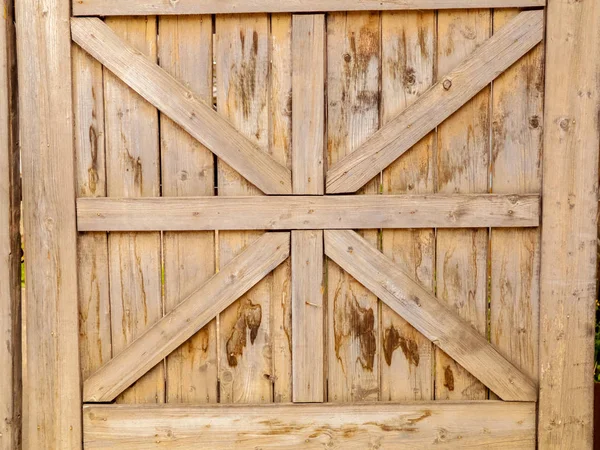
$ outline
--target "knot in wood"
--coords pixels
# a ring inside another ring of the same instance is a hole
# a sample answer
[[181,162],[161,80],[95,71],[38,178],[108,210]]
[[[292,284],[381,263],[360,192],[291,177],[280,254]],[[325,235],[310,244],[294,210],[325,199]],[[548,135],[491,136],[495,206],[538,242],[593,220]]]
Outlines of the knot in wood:
[[444,89],[447,90],[449,90],[450,89],[452,85],[452,81],[449,79],[445,79],[442,84]]

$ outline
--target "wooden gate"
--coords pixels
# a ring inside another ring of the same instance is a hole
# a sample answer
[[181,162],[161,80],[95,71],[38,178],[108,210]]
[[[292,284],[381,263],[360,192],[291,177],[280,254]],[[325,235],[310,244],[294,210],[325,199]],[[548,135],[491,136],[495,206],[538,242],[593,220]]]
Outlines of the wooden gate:
[[[71,89],[74,140],[74,168],[76,208],[67,208],[60,219],[29,222],[53,234],[55,228],[78,229],[74,278],[59,283],[79,299],[59,302],[57,323],[44,330],[71,349],[53,361],[78,366],[77,372],[58,376],[56,383],[71,384],[66,397],[83,405],[83,448],[535,448],[540,354],[540,288],[542,157],[544,121],[544,0],[495,0],[323,1],[73,0],[70,22],[72,74],[50,75],[58,92],[36,93],[54,105]],[[78,446],[78,416],[62,416],[60,429],[50,438],[29,403],[28,444],[53,442],[58,448]],[[76,250],[59,239],[51,249],[39,241],[39,258],[53,258],[57,268]],[[57,12],[26,0],[19,19],[41,21]],[[566,134],[576,123],[567,115],[556,122]],[[36,344],[28,349],[30,359],[45,350]],[[64,318],[78,309],[78,326]],[[539,418],[554,427],[555,412]],[[72,362],[73,344],[78,342],[80,359]],[[581,90],[581,97],[597,98],[597,92]],[[26,69],[31,62],[21,52],[20,59]]]

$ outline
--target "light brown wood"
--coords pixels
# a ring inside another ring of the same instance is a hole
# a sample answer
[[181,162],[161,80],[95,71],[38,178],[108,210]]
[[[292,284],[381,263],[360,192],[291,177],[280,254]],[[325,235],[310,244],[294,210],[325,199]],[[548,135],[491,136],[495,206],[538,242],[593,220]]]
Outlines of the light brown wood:
[[169,313],[146,331],[93,374],[84,383],[84,401],[89,402],[111,401],[133,383],[208,323],[220,312],[256,284],[289,256],[290,246],[290,233],[268,233],[261,237],[204,283],[194,292],[184,299]]
[[420,332],[459,363],[504,400],[511,401],[534,401],[537,396],[537,388],[534,382],[501,355],[476,329],[399,268],[388,258],[353,231],[347,230],[326,230],[324,234],[325,238],[325,253],[376,295]]
[[[160,66],[200,96],[205,103],[211,104],[213,95],[212,16],[172,17],[159,18],[160,39],[158,43],[158,55]],[[213,320],[166,358],[166,401],[180,403],[215,403],[217,399],[217,333],[216,320]],[[214,155],[173,122],[166,115],[160,115],[162,196],[169,197],[198,195],[207,196],[214,195]],[[197,287],[216,272],[214,232],[168,233],[163,234],[164,286],[165,311],[169,312],[177,306],[178,302],[190,295]]]
[[[433,84],[435,54],[436,12],[382,12],[382,85],[381,109],[382,123],[386,123],[412,103]],[[433,344],[381,301],[381,340],[380,367],[381,401],[433,400]],[[426,288],[433,291],[435,255],[435,233],[433,229],[410,230],[384,229],[381,236],[381,246],[384,254]],[[430,194],[434,192],[434,132],[424,138],[409,151],[382,172],[382,194]]]
[[[438,127],[436,147],[437,190],[441,193],[484,193],[489,191],[490,117],[490,86],[481,91]],[[447,230],[438,230],[436,246],[436,292],[439,299],[457,313],[483,336],[487,337],[488,305],[487,287],[488,279],[488,230],[482,227],[477,229]],[[471,10],[467,11],[445,11],[438,14],[438,37],[440,44],[437,48],[438,73],[443,74],[454,70],[467,55],[471,54],[478,46],[482,47],[491,34],[491,14],[489,10]],[[488,398],[488,389],[466,370],[441,351],[436,349],[435,378],[435,399],[480,400]]]
[[294,15],[292,23],[293,30],[292,43],[293,54],[292,67],[293,72],[292,109],[293,124],[292,141],[292,170],[293,190],[294,194],[324,195],[324,163],[325,87],[325,15],[320,15]]
[[74,174],[73,124],[71,82],[71,46],[69,35],[70,2],[66,0],[22,0],[15,3],[18,74],[20,80],[19,91],[19,136],[22,153],[22,181],[24,238],[27,250],[26,279],[26,336],[23,415],[23,447],[27,449],[80,449],[82,444],[80,378],[78,350],[77,262]]
[[161,198],[80,198],[77,202],[78,225],[79,231],[121,231],[184,230],[241,230],[383,228],[452,228],[475,227],[535,227],[539,225],[540,196],[536,194],[510,195],[479,194],[471,195],[414,194],[410,195],[318,196],[277,196]]
[[288,0],[284,1],[274,0],[215,0],[199,2],[198,0],[180,0],[176,2],[165,0],[130,0],[126,2],[119,0],[73,0],[73,15],[96,15],[107,16],[111,15],[186,14],[232,14],[266,12],[317,12],[359,10],[406,10],[472,8],[532,7],[545,5],[545,0],[389,0],[385,2],[378,0],[365,0],[358,2],[350,2],[346,0]]
[[323,245],[323,230],[304,230],[291,232],[292,268],[292,346],[293,368],[293,402],[323,402],[325,385],[324,370],[324,312],[325,304],[323,298],[324,294],[323,275],[324,268]]
[[204,447],[217,449],[232,448],[254,449],[258,448],[361,449],[375,446],[405,450],[438,448],[455,449],[473,448],[530,450],[535,448],[535,403],[510,403],[490,401],[486,402],[418,402],[406,404],[303,405],[227,406],[147,406],[97,405],[84,407],[85,446],[90,449],[169,448],[178,449]]
[[595,301],[597,297],[597,240],[599,120],[600,94],[598,83],[600,59],[596,57],[600,48],[600,3],[591,0],[573,3],[549,0],[547,12],[546,82],[545,86],[543,187],[544,197],[543,225],[541,241],[540,344],[540,395],[538,429],[539,448],[558,449],[591,449],[593,444],[593,394]]
[[220,116],[191,90],[156,64],[144,54],[122,40],[101,20],[93,18],[72,19],[71,26],[73,40],[99,61],[121,80],[141,95],[208,148],[233,167],[251,182],[264,192],[272,194],[282,194],[291,193],[291,175],[290,170],[280,164],[241,134],[237,132],[231,122]]
[[500,74],[540,42],[543,36],[544,20],[543,11],[524,11],[470,54],[464,54],[465,59],[452,70],[446,71],[440,68],[439,73],[446,74],[430,89],[420,96],[418,100],[383,127],[358,149],[337,162],[328,169],[326,180],[326,193],[353,192],[360,188],[425,136],[434,128],[456,111]]
[[22,393],[21,298],[21,273],[20,204],[21,196],[20,161],[18,143],[16,46],[14,24],[14,2],[6,0],[2,2],[4,16],[0,23],[0,260],[0,334],[3,343],[0,347],[0,378],[3,386],[0,390],[0,450],[21,450]]

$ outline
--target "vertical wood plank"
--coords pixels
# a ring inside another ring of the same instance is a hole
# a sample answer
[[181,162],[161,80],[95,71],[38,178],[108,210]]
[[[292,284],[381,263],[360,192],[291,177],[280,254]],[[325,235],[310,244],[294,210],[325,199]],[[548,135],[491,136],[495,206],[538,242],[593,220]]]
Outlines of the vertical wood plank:
[[[269,55],[269,23],[267,14],[251,15],[217,16],[216,21],[217,110],[230,120],[235,127],[250,138],[261,148],[268,149],[269,131],[269,97],[268,93]],[[270,318],[273,277],[272,273],[219,315],[220,399],[221,403],[267,403],[272,401],[271,322]],[[218,160],[218,195],[260,195],[260,191],[243,178],[223,161]],[[263,233],[260,232],[219,232],[219,266],[226,264]]]
[[[164,16],[159,19],[160,38],[158,48],[158,55],[161,67],[183,82],[208,104],[213,103],[212,16]],[[214,196],[214,155],[167,117],[160,115],[162,196]],[[217,399],[217,343],[216,320],[213,320],[166,359],[166,401],[180,403],[215,403]],[[215,232],[167,232],[163,234],[165,311],[170,311],[215,273]]]
[[[327,17],[327,164],[331,166],[360,145],[379,128],[380,27],[380,13],[331,13]],[[334,402],[371,401],[379,399],[379,363],[377,355],[379,331],[379,323],[377,298],[329,259],[327,267],[328,330],[328,400]],[[378,194],[380,181],[378,177],[358,192],[365,194]],[[378,231],[371,230],[361,233],[377,248],[379,239]]]
[[23,442],[25,449],[80,449],[82,444],[80,379],[78,349],[77,284],[77,259],[76,236],[71,79],[70,2],[66,0],[23,0],[16,3],[18,76],[23,81],[19,89],[20,139],[22,154],[22,171],[24,235],[27,248],[26,287],[27,308],[26,313],[26,355]]
[[[272,14],[270,18],[271,31],[270,52],[271,67],[270,78],[269,148],[272,154],[277,156],[278,160],[291,169],[292,102],[292,14]],[[274,269],[271,296],[272,377],[273,395],[273,402],[292,402],[291,307],[291,257]]]
[[324,195],[323,147],[324,143],[324,134],[325,44],[325,14],[317,15],[293,15],[293,35],[292,39],[293,51],[293,99],[292,103],[293,113],[293,142],[292,165],[293,189],[294,194]]
[[597,56],[600,50],[600,3],[592,0],[573,2],[549,0],[547,11],[547,29],[545,122],[543,173],[543,212],[541,270],[540,341],[540,387],[538,437],[540,448],[557,449],[592,449],[593,429],[594,319],[596,291],[598,180],[599,116],[599,86],[600,60]]
[[[437,140],[437,182],[439,193],[488,193],[489,131],[489,111],[490,89],[486,88],[438,127]],[[468,229],[454,230],[440,229],[437,233],[436,266],[437,297],[452,307],[485,336],[487,325],[487,263],[488,229]],[[438,16],[437,74],[440,79],[490,36],[491,28],[490,10],[469,10],[465,11],[439,11]],[[436,370],[435,399],[487,399],[487,388],[441,351],[436,350]]]
[[292,269],[292,330],[293,334],[292,345],[293,367],[293,402],[324,402],[324,339],[323,264],[324,255],[323,230],[293,230],[291,235]]
[[[538,379],[539,284],[540,229],[499,229],[491,229],[490,242],[491,259],[490,276],[490,340],[504,356],[534,380]],[[492,101],[492,192],[500,194],[541,192],[542,121],[543,111],[543,46],[539,45],[494,81]],[[498,31],[520,11],[513,9],[494,11],[494,32]]]
[[[135,197],[160,195],[158,125],[158,111],[104,68],[105,125],[107,164],[107,187],[109,196]],[[162,315],[160,233],[111,233],[108,240],[111,314],[113,355],[122,350],[143,331],[158,320]],[[141,17],[137,18],[109,18],[106,22],[117,34],[151,59],[156,60],[156,17]],[[164,364],[160,363],[120,396],[117,400],[126,403],[141,403],[164,402]]]
[[0,343],[0,377],[4,386],[0,391],[0,450],[19,450],[21,446],[22,371],[21,324],[21,280],[20,264],[21,260],[20,217],[21,184],[20,177],[20,164],[18,144],[17,95],[17,76],[14,19],[14,3],[10,0],[2,1],[4,16],[0,23],[0,102]]
[[[382,126],[411,104],[433,84],[435,53],[435,12],[383,12],[382,17]],[[433,398],[433,344],[381,301],[381,328],[382,350],[380,354],[381,378],[381,399],[397,401],[408,400],[428,400]],[[384,229],[382,233],[382,251],[421,284],[433,291],[435,233],[434,229],[412,230],[400,230]],[[434,155],[435,133],[431,133],[383,172],[383,194],[434,193]]]

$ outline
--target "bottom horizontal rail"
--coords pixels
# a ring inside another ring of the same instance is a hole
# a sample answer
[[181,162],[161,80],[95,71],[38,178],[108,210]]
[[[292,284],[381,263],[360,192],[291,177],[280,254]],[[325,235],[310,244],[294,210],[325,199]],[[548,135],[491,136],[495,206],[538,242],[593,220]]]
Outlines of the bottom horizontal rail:
[[472,401],[468,402],[438,402],[346,404],[211,405],[201,406],[173,405],[84,405],[84,441],[86,449],[148,449],[163,448],[178,449],[201,448],[219,449],[228,448],[345,448],[392,448],[397,449],[434,448],[460,448],[535,449],[535,424],[536,404],[531,402]]

